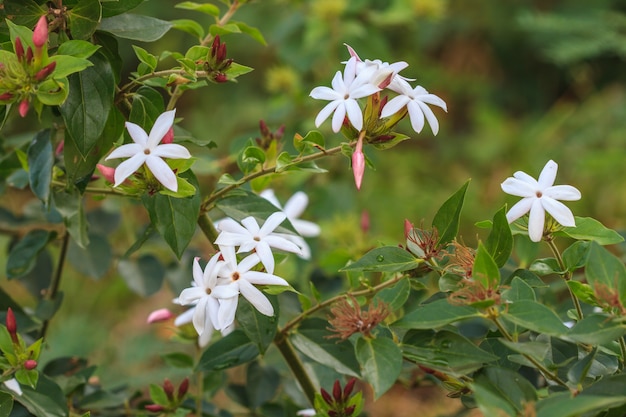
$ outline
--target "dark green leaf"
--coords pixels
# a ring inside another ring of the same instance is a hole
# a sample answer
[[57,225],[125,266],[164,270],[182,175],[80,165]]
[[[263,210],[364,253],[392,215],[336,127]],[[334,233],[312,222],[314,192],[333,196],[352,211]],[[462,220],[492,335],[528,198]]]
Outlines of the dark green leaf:
[[171,23],[166,21],[147,16],[126,13],[120,15],[109,17],[102,19],[98,28],[100,30],[111,33],[116,36],[122,38],[146,42],[152,42],[159,39],[172,27]]
[[70,92],[68,98],[60,108],[67,130],[66,140],[70,139],[83,158],[87,158],[91,150],[98,144],[98,140],[104,132],[113,102],[115,80],[111,66],[106,58],[101,53],[97,53],[89,59],[94,65],[78,73],[73,74],[69,77],[70,83]]
[[567,372],[568,380],[574,384],[581,385],[588,374],[594,361],[595,357],[597,353],[597,348],[594,348],[590,353],[586,355],[581,359],[576,362]]
[[571,272],[575,271],[577,269],[581,268],[585,265],[590,244],[588,241],[577,241],[563,251],[562,258],[566,269]]
[[530,265],[529,270],[534,273],[540,276],[544,276],[554,274],[560,274],[564,273],[561,268],[558,262],[555,258],[544,258],[542,259],[537,259]]
[[502,267],[507,261],[511,255],[513,244],[513,239],[509,225],[506,216],[506,205],[496,213],[493,218],[492,229],[485,244],[485,246],[499,268]]
[[121,259],[118,265],[118,270],[120,274],[124,279],[129,287],[136,293],[145,297],[153,294],[161,288],[164,277],[164,268],[161,262],[153,255],[144,255],[137,259]]
[[90,38],[95,31],[98,24],[101,18],[101,6],[99,0],[81,0],[76,6],[70,9],[68,13],[69,21],[69,26],[73,39],[85,40]]
[[353,346],[348,340],[338,341],[338,339],[328,339],[334,334],[327,330],[328,324],[327,320],[313,318],[303,321],[298,330],[290,339],[298,350],[315,361],[338,371],[343,374],[359,377],[359,365],[356,359]]
[[251,361],[257,357],[259,353],[256,343],[252,342],[242,330],[236,330],[223,338],[212,344],[204,351],[197,366],[197,370],[206,372],[220,370],[239,365]]
[[605,315],[599,314],[593,314],[587,316],[580,321],[567,333],[567,337],[575,342],[592,345],[602,345],[618,339],[626,333],[626,324],[619,320],[615,320]]
[[253,362],[248,366],[246,378],[246,385],[247,397],[249,401],[250,408],[254,409],[271,400],[275,395],[280,384],[280,376],[274,368],[267,366],[262,366],[257,362]]
[[514,302],[522,300],[528,300],[535,301],[536,299],[535,293],[531,286],[520,278],[518,277],[514,277],[510,284],[510,288],[504,291],[502,295],[503,299],[507,301]]
[[472,277],[476,280],[480,282],[485,289],[496,289],[500,282],[500,273],[498,267],[486,248],[480,241],[476,253],[472,271]]
[[536,417],[578,417],[587,413],[593,413],[592,416],[603,410],[621,405],[626,403],[626,395],[607,396],[599,395],[579,395],[575,397],[568,392],[562,392],[551,395],[537,402],[536,407],[537,412]]
[[46,12],[39,6],[35,0],[4,0],[3,4],[6,15],[13,16],[12,23],[29,27],[34,27],[39,18]]
[[588,240],[593,241],[600,245],[609,245],[622,242],[624,239],[620,234],[613,230],[607,228],[598,221],[592,218],[580,217],[575,217],[576,223],[576,227],[566,227],[562,230],[554,233],[556,235],[564,235],[579,240]]
[[526,404],[536,402],[537,394],[534,388],[530,382],[518,373],[512,370],[492,367],[487,367],[476,376],[471,384],[479,409],[487,416],[500,416],[503,410],[509,416],[514,417],[523,414]]
[[465,184],[442,205],[433,219],[432,226],[438,230],[439,234],[439,238],[438,245],[442,246],[453,240],[456,236],[459,230],[460,216],[464,201],[466,191],[469,184],[469,179]]
[[22,386],[23,395],[16,397],[17,401],[27,408],[29,412],[38,417],[66,417],[68,413],[65,397],[61,389],[56,383],[49,379],[44,375],[40,375],[36,389],[31,388],[28,386]]
[[297,151],[301,154],[306,154],[310,153],[314,150],[318,150],[319,148],[324,149],[325,145],[325,141],[323,135],[319,131],[313,130],[308,132],[304,137],[298,134],[294,136],[293,144]]
[[34,267],[38,254],[44,249],[47,244],[55,235],[54,233],[46,230],[35,229],[27,233],[11,250],[7,259],[6,272],[9,279],[17,278],[26,274]]
[[186,354],[178,352],[171,353],[165,354],[161,356],[164,362],[171,366],[178,368],[193,368],[194,364],[194,361],[192,357]]
[[277,327],[277,318],[279,314],[279,305],[275,296],[267,297],[272,303],[275,312],[274,316],[270,317],[260,313],[244,298],[240,299],[238,306],[237,317],[237,321],[250,340],[256,344],[260,352],[263,354],[272,342],[276,333]]
[[71,242],[68,248],[68,259],[75,269],[85,275],[97,280],[103,277],[109,269],[112,261],[113,255],[111,247],[105,237],[101,235],[93,233],[89,233],[89,240],[90,244],[85,248],[78,246],[75,242]]
[[539,341],[521,342],[516,342],[508,341],[504,339],[499,339],[499,342],[511,350],[518,353],[529,356],[535,359],[540,362],[544,361],[550,351],[550,344],[546,342]]
[[148,132],[149,132],[157,118],[164,112],[165,108],[162,95],[158,91],[150,87],[141,86],[133,96],[133,100],[129,120],[130,121],[142,127]]
[[374,393],[374,399],[378,398],[388,390],[395,382],[399,375],[402,368],[402,353],[399,347],[389,338],[379,338],[373,339],[365,338],[361,338],[357,340],[355,348],[356,356],[361,368],[362,377],[373,387]]
[[622,305],[626,305],[626,267],[622,261],[599,244],[593,241],[589,248],[585,271],[585,276],[589,284],[596,293],[603,292],[610,290],[619,295]]
[[396,284],[390,288],[386,288],[376,294],[372,302],[374,306],[377,303],[382,302],[387,305],[390,312],[400,309],[408,299],[411,287],[410,281],[407,277],[401,280]]
[[430,303],[419,306],[417,309],[410,312],[392,325],[395,327],[418,329],[430,329],[439,328],[451,323],[465,319],[480,316],[478,311],[473,308],[465,306],[452,305],[445,299],[441,299]]
[[543,304],[530,300],[522,300],[509,304],[506,310],[502,311],[502,316],[508,320],[518,325],[530,330],[551,335],[560,336],[564,335],[568,330],[562,322],[554,312]]
[[122,14],[133,9],[145,1],[143,0],[120,0],[114,1],[102,2],[102,18],[110,17]]
[[[196,193],[193,197],[177,198],[158,193],[151,196],[147,195],[142,196],[142,201],[149,214],[151,221],[179,259],[188,245],[194,235],[199,214],[201,199],[200,194]],[[179,175],[189,180],[197,189],[198,185],[197,180],[192,171],[187,171]]]
[[9,417],[11,413],[11,411],[13,407],[13,396],[7,393],[3,392],[0,391],[0,417]]
[[357,261],[341,269],[341,271],[356,271],[379,272],[398,272],[410,270],[417,268],[423,261],[405,250],[396,246],[387,246],[374,249],[370,251]]
[[54,155],[51,142],[51,130],[47,129],[37,133],[30,145],[27,152],[28,156],[29,175],[30,187],[34,194],[47,206],[49,202],[51,181],[52,181],[52,168],[54,164]]

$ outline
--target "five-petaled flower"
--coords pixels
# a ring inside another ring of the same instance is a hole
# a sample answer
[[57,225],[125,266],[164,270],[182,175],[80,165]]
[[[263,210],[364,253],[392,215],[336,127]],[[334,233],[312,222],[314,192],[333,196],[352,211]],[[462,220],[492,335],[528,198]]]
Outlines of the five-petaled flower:
[[160,144],[163,139],[168,133],[174,122],[175,110],[162,113],[157,119],[148,135],[140,126],[130,122],[126,122],[126,127],[134,143],[124,144],[112,151],[106,160],[120,158],[130,158],[120,164],[115,170],[115,186],[119,186],[145,163],[147,167],[157,180],[165,187],[175,193],[178,189],[177,177],[174,172],[162,158],[181,159],[187,159],[191,157],[187,149],[181,145],[172,143]]
[[573,201],[581,199],[581,192],[571,185],[553,185],[557,174],[558,166],[554,161],[549,160],[536,180],[526,173],[519,171],[515,172],[513,176],[506,179],[501,185],[503,191],[514,196],[523,197],[506,214],[509,224],[529,212],[528,229],[530,239],[535,242],[540,241],[543,236],[546,210],[561,226],[575,227],[575,220],[571,210],[558,200]]

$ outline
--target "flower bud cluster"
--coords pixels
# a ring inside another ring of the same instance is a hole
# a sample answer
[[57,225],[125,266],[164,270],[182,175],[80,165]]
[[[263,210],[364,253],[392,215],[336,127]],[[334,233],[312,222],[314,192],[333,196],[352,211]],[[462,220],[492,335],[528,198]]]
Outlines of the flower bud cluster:
[[216,35],[213,41],[210,51],[204,64],[204,69],[207,73],[208,80],[218,83],[223,83],[229,81],[226,72],[230,67],[234,59],[227,58],[227,53],[226,44],[221,41],[219,35]]
[[144,408],[149,411],[157,413],[166,412],[174,412],[179,408],[185,397],[188,391],[189,385],[189,379],[185,378],[176,389],[174,385],[167,377],[164,381],[162,386],[152,385],[151,390],[151,398],[153,403],[145,405]]
[[359,415],[362,405],[361,394],[360,392],[353,396],[352,395],[355,385],[357,379],[351,378],[342,389],[339,379],[335,381],[332,390],[332,395],[322,387],[320,391],[321,396],[316,398],[316,409],[320,410],[329,417],[349,417]]
[[3,61],[0,65],[0,104],[19,103],[18,109],[20,116],[26,117],[33,97],[42,86],[41,85],[52,75],[56,68],[56,61],[49,62],[47,53],[48,31],[48,23],[45,14],[39,20],[34,30],[32,38],[32,44],[27,44],[19,36],[14,39],[14,53],[6,52],[3,56]]

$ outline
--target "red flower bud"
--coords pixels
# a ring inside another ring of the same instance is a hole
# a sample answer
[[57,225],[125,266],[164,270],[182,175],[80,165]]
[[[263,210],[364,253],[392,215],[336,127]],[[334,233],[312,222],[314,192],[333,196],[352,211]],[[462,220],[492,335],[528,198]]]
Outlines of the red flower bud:
[[26,55],[26,62],[29,66],[30,65],[33,59],[33,52],[31,47],[30,46],[27,48]]
[[333,386],[333,396],[336,402],[342,402],[342,391],[341,386],[339,380],[336,380]]
[[24,57],[25,53],[23,45],[21,39],[18,37],[16,37],[15,41],[14,50],[15,48],[15,53],[19,61],[21,62]]
[[264,137],[268,137],[272,134],[271,133],[265,121],[264,120],[260,120],[259,123],[260,131],[262,136]]
[[63,140],[61,141],[60,141],[55,150],[55,154],[56,156],[60,156],[62,153],[64,149],[64,140]]
[[338,417],[339,415],[336,411],[332,410],[330,410],[327,412],[329,417]]
[[226,74],[220,72],[214,75],[214,81],[216,81],[218,83],[224,83],[228,81],[228,78]]
[[321,391],[321,395],[325,402],[329,405],[333,405],[334,403],[334,402],[332,398],[328,392],[323,388],[321,388],[320,393]]
[[2,94],[0,94],[0,101],[10,100],[15,96],[12,93],[6,92]]
[[24,118],[27,114],[29,109],[29,103],[28,99],[23,99],[18,108],[20,116]]
[[160,412],[165,410],[165,407],[155,404],[150,404],[145,406],[145,409],[152,412]]
[[226,57],[227,52],[225,43],[222,43],[219,47],[217,52],[217,56],[216,58],[218,63],[220,63],[224,61]]
[[412,223],[407,219],[405,219],[404,222],[404,231],[405,239],[408,238],[409,234],[414,227]]
[[48,39],[48,24],[47,19],[45,15],[40,17],[40,18],[34,30],[33,37],[33,42],[36,48],[40,49],[47,43]]
[[164,381],[163,386],[164,391],[169,401],[172,401],[174,398],[174,386],[170,380],[166,378]]
[[56,67],[56,61],[53,61],[40,70],[39,70],[35,76],[36,81],[42,81],[48,77],[54,70]]
[[8,331],[11,336],[12,339],[15,343],[17,340],[17,325],[15,317],[13,312],[11,308],[9,307],[7,311],[6,318],[6,326]]
[[164,136],[161,141],[161,143],[165,144],[169,144],[173,142],[174,136],[174,132],[173,127],[171,127]]
[[343,397],[346,401],[350,395],[351,395],[355,385],[356,381],[356,379],[355,378],[351,378],[345,386],[343,392]]
[[344,414],[347,416],[351,416],[354,412],[356,407],[355,405],[351,405],[351,406],[345,408],[344,410]]
[[363,210],[361,214],[360,224],[362,232],[366,233],[369,231],[370,227],[370,218],[369,213],[367,210]]
[[37,366],[37,361],[30,359],[28,360],[26,360],[23,365],[26,370],[31,370],[36,368]]
[[214,59],[217,55],[218,49],[220,45],[220,39],[219,35],[216,35],[213,41],[211,48],[211,55]]
[[189,379],[187,378],[185,378],[181,383],[178,389],[178,398],[179,400],[183,398],[186,394],[188,390],[189,386]]

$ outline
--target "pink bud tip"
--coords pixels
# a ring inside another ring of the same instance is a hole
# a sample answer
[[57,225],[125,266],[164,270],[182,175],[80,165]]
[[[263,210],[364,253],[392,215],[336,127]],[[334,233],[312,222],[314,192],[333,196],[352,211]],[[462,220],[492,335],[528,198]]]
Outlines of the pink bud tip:
[[217,83],[224,83],[228,81],[228,78],[226,74],[220,72],[220,73],[215,74],[214,79]]
[[414,227],[412,223],[407,219],[405,219],[404,222],[404,230],[405,238],[408,238],[410,232]]
[[61,155],[64,149],[64,140],[60,141],[55,150],[55,155],[57,156]]
[[16,334],[17,330],[17,325],[15,317],[13,312],[11,308],[9,307],[7,311],[6,318],[6,325],[8,332],[12,335]]
[[154,311],[148,316],[147,321],[148,325],[153,323],[166,321],[174,317],[174,314],[167,309],[166,308],[162,308]]
[[370,226],[370,218],[369,213],[367,210],[363,210],[361,214],[360,222],[361,230],[365,233],[369,232]]
[[172,126],[163,137],[161,141],[162,144],[169,144],[173,142],[174,136],[174,131]]
[[[115,182],[114,176],[115,172],[115,168],[106,166],[101,164],[97,164],[96,167],[101,174],[105,179],[107,182],[112,183],[114,184]],[[153,312],[151,315],[154,314]]]
[[163,386],[164,391],[170,402],[174,399],[174,386],[170,380],[166,378],[164,381]]
[[2,94],[0,94],[0,101],[3,101],[10,100],[15,96],[12,93],[6,92]]
[[23,365],[26,370],[31,370],[36,368],[37,366],[37,361],[30,359],[31,360],[26,360]]
[[145,409],[152,412],[160,412],[165,410],[165,409],[162,405],[154,404],[150,404],[145,406]]
[[351,57],[356,57],[357,62],[362,60],[360,58],[354,49],[350,46],[349,45],[344,43],[344,44],[347,48]]
[[19,111],[19,113],[22,118],[26,116],[28,112],[29,108],[29,103],[28,99],[24,99],[19,105],[18,109]]
[[56,61],[53,61],[37,72],[36,76],[35,74],[35,79],[38,81],[42,81],[48,77],[54,70],[56,67]]
[[18,36],[15,39],[15,46],[14,44],[15,53],[18,59],[18,62],[22,60],[25,54],[24,48],[21,40]]
[[364,174],[365,164],[365,159],[364,155],[362,151],[362,138],[359,138],[355,150],[352,155],[352,168],[357,189],[360,190],[361,185]]
[[189,386],[189,379],[187,378],[185,378],[181,383],[178,389],[178,399],[182,399],[186,394],[188,390]]
[[47,19],[45,15],[40,17],[40,18],[34,30],[33,37],[33,42],[36,48],[41,48],[47,43],[48,39],[48,24]]

